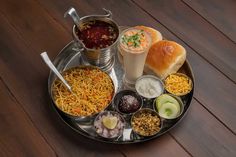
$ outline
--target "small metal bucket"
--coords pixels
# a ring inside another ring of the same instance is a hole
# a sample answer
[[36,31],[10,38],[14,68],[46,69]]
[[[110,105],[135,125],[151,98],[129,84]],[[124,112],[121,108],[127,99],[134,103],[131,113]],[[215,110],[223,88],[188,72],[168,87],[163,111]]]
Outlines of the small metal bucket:
[[117,37],[114,43],[111,45],[105,48],[99,49],[95,49],[87,48],[84,44],[79,38],[76,32],[76,25],[73,26],[73,30],[72,32],[74,40],[76,41],[79,49],[82,49],[81,53],[82,55],[83,60],[87,61],[90,64],[96,66],[103,69],[114,64],[110,62],[114,62],[114,58],[112,61],[113,56],[115,55],[116,49],[116,44],[118,40],[119,36],[119,29],[117,24],[111,18],[112,14],[111,11],[104,9],[106,13],[105,15],[90,15],[79,18],[79,24],[82,26],[87,23],[92,21],[97,20],[105,22],[111,24],[114,29],[117,33]]

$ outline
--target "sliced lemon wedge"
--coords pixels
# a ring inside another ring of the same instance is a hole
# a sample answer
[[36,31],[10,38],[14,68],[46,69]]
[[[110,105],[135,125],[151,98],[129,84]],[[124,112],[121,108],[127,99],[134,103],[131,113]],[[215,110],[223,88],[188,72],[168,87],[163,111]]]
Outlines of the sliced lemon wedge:
[[118,118],[116,117],[104,117],[102,120],[103,125],[107,128],[110,129],[114,129],[116,126],[118,122]]

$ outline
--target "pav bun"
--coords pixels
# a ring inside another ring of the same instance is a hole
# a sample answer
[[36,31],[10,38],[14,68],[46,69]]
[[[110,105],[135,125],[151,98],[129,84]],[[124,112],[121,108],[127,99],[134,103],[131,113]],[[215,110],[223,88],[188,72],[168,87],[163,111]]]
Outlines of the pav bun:
[[150,48],[147,56],[145,66],[145,70],[143,70],[147,73],[153,73],[155,74],[162,79],[163,79],[172,73],[176,73],[179,69],[184,63],[186,59],[186,51],[184,47],[173,41],[163,40],[153,44]]

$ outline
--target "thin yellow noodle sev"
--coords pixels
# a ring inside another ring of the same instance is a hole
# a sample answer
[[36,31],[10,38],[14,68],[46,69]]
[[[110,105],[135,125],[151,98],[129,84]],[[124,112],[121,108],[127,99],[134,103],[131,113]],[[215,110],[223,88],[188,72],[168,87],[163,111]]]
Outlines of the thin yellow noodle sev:
[[184,74],[176,73],[177,74],[172,74],[167,77],[164,82],[166,90],[171,93],[179,96],[189,93],[192,89],[192,81],[186,76]]
[[77,67],[64,71],[62,75],[72,88],[73,93],[70,92],[59,79],[55,80],[52,86],[52,90],[55,103],[59,109],[63,110],[62,111],[74,116],[87,116],[92,115],[101,111],[105,109],[111,101],[114,93],[114,86],[112,81],[109,75],[97,68],[93,67]]

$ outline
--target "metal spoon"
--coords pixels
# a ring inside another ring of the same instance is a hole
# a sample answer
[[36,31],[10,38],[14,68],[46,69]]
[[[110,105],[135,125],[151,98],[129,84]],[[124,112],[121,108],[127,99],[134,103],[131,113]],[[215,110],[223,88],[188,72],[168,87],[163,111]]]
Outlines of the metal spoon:
[[80,31],[80,18],[76,11],[72,6],[71,8],[70,8],[65,12],[64,16],[66,19],[67,15],[71,15],[70,16],[72,19],[74,23]]
[[71,87],[68,83],[59,72],[53,64],[47,54],[47,52],[44,52],[40,54],[42,58],[47,65],[54,73],[64,84],[69,90],[71,93],[72,91]]

